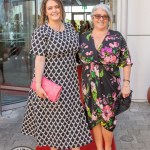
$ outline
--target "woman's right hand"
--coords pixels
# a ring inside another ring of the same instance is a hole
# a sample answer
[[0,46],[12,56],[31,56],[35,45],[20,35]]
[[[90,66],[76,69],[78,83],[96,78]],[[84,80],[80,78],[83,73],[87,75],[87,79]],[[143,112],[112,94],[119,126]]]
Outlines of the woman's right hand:
[[36,89],[36,93],[39,97],[44,99],[49,97],[47,95],[41,86],[37,86]]
[[131,92],[130,88],[130,84],[128,83],[124,83],[121,90],[123,98],[127,98],[125,97],[129,96],[130,92]]

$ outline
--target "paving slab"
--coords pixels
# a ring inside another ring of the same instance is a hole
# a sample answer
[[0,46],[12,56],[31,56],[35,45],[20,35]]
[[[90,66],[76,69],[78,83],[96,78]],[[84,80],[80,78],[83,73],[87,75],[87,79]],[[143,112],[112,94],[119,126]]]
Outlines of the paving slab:
[[[131,108],[127,111],[123,113],[118,116],[118,123],[116,128],[114,132],[116,147],[117,145],[117,150],[150,150],[150,121],[150,105],[146,102],[132,102]],[[35,138],[28,136],[22,135],[20,132],[22,122],[25,110],[25,109],[26,108],[23,107],[19,108],[3,112],[1,117],[0,118],[0,150],[10,150],[15,147],[20,146],[26,146],[30,147],[34,149],[36,145],[36,141]]]

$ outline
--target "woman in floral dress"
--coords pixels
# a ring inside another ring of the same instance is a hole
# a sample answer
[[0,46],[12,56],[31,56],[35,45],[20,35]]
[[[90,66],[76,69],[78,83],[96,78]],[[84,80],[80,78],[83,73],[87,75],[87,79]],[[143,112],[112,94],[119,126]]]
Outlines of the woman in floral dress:
[[[129,52],[127,47],[126,42],[120,32],[108,29],[109,23],[111,20],[111,14],[108,6],[104,4],[99,4],[94,7],[91,14],[93,26],[93,30],[85,33],[81,35],[80,40],[80,48],[79,55],[81,62],[83,66],[82,77],[82,84],[83,92],[89,125],[93,132],[97,148],[97,150],[103,150],[103,139],[105,143],[105,150],[111,150],[111,147],[113,135],[113,131],[116,125],[115,106],[116,98],[121,90],[123,97],[127,97],[130,93],[130,75],[131,65],[132,65]],[[121,82],[120,75],[119,67],[123,68],[123,85],[121,89],[120,82]]]

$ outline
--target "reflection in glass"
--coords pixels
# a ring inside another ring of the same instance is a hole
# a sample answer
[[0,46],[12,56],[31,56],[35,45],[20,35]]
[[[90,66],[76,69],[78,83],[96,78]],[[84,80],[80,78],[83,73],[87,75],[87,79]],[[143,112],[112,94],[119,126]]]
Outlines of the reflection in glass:
[[0,0],[0,11],[1,9],[0,18],[0,74],[2,75],[0,79],[0,83],[7,85],[20,86],[26,87],[30,84],[32,70],[30,69],[31,67],[32,62],[29,56],[30,42],[31,33],[32,33],[36,25],[35,24],[35,0]]

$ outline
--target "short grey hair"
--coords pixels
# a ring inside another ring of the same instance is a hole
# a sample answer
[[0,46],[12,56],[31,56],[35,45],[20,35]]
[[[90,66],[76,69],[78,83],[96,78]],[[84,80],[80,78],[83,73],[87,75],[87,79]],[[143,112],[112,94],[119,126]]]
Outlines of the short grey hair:
[[111,23],[112,19],[112,13],[110,9],[109,5],[105,4],[97,4],[97,5],[93,7],[91,14],[91,17],[93,17],[94,13],[97,9],[101,9],[105,11],[109,17],[109,20]]

